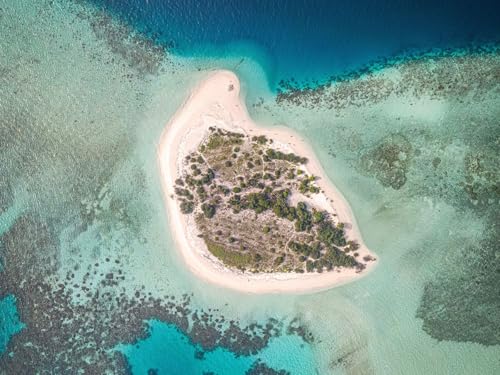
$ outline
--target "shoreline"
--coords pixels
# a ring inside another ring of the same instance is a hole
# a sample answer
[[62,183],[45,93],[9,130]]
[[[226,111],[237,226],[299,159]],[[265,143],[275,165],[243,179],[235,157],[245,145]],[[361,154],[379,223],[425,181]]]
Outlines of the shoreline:
[[184,157],[198,146],[207,133],[210,126],[215,126],[252,135],[265,135],[286,149],[292,150],[299,155],[307,157],[308,161],[305,166],[308,173],[319,177],[316,182],[322,192],[328,199],[323,207],[336,215],[339,221],[345,223],[345,232],[347,240],[356,240],[360,246],[358,250],[360,259],[367,254],[376,259],[376,255],[367,248],[363,241],[356,222],[348,203],[332,182],[328,180],[310,145],[292,130],[283,126],[275,127],[271,129],[259,126],[250,119],[245,104],[240,98],[240,85],[237,75],[228,71],[216,71],[194,88],[186,100],[165,127],[160,137],[157,153],[161,177],[162,189],[169,216],[169,225],[177,248],[190,271],[203,280],[219,286],[247,293],[261,294],[266,293],[290,293],[299,294],[324,290],[356,280],[364,276],[372,270],[378,261],[369,261],[363,271],[359,272],[354,269],[346,269],[309,273],[257,273],[245,272],[229,269],[207,250],[203,240],[199,238],[193,217],[182,214],[174,192],[175,179],[181,174]]

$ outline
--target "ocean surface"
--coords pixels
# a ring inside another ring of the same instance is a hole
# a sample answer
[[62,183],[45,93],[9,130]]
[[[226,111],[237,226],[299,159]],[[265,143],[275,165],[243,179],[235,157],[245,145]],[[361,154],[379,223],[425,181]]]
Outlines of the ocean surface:
[[454,1],[452,6],[448,1],[404,1],[388,0],[380,1],[316,0],[276,1],[256,0],[250,1],[236,0],[210,1],[140,0],[123,1],[113,0],[91,0],[98,6],[116,15],[136,29],[169,46],[178,55],[204,58],[230,55],[255,59],[266,71],[266,76],[273,89],[281,79],[294,78],[299,81],[314,81],[358,69],[376,60],[438,48],[453,48],[476,43],[498,41],[499,8],[498,2],[491,0],[476,2],[469,0]]
[[[227,374],[499,374],[500,366],[499,168],[500,112],[500,9],[496,1],[419,2],[275,1],[130,1],[0,0],[0,374],[45,373]],[[320,293],[295,296],[249,296],[202,283],[186,269],[173,244],[162,199],[155,147],[164,126],[199,81],[220,67],[238,72],[250,115],[264,126],[289,125],[311,143],[328,176],[349,200],[367,245],[378,255],[379,266],[362,280]]]

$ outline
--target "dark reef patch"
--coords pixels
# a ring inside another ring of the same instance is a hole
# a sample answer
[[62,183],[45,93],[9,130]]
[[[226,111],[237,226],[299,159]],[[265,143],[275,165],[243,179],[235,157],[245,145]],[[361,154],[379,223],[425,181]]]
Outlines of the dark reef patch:
[[[290,327],[284,327],[284,323],[271,318],[263,325],[255,323],[242,327],[236,320],[229,320],[215,311],[193,311],[190,305],[190,296],[154,298],[142,289],[137,289],[131,298],[122,285],[125,272],[107,273],[93,279],[87,277],[80,283],[74,283],[74,273],[70,271],[60,280],[56,275],[58,248],[51,226],[35,216],[27,214],[19,219],[0,239],[3,245],[0,253],[1,263],[6,265],[4,272],[0,273],[0,289],[3,294],[13,294],[17,297],[20,320],[26,324],[26,328],[9,342],[8,349],[13,355],[0,357],[0,367],[13,374],[30,373],[36,370],[41,372],[76,373],[79,369],[89,373],[104,373],[108,371],[122,373],[129,367],[120,353],[111,351],[117,344],[137,341],[145,338],[148,332],[145,320],[156,319],[175,325],[205,352],[222,346],[236,354],[246,356],[257,353],[268,345],[270,339],[290,331]],[[308,337],[313,336],[295,320],[293,329]],[[96,263],[88,267],[88,276],[94,270],[98,271],[102,265]],[[80,293],[86,297],[85,301],[77,303],[72,298]],[[116,264],[120,264],[119,259],[110,259]]]
[[0,275],[0,289],[4,294],[8,290],[7,285],[2,282],[6,279],[14,277],[21,283],[27,282],[31,284],[34,280],[48,276],[54,273],[58,266],[58,249],[56,239],[54,235],[54,229],[35,215],[24,215],[17,219],[10,229],[0,238],[2,246],[0,255],[1,261],[5,268]]
[[[498,225],[500,218],[498,207],[500,200],[500,190],[497,137],[490,133],[489,142],[479,144],[464,156],[462,167],[464,179],[455,189],[459,198],[452,202],[465,218],[477,216],[483,219],[485,229],[480,238],[463,241],[462,246],[450,250],[453,255],[444,258],[441,273],[426,283],[416,315],[423,320],[423,329],[430,335],[439,340],[474,342],[485,345],[500,345],[500,294],[499,290],[500,280],[500,271],[498,245],[500,241],[500,232]],[[488,139],[484,134],[478,134],[480,139]]]
[[463,183],[463,187],[471,203],[475,206],[486,208],[500,199],[500,168],[498,162],[498,149],[492,147],[488,148],[483,148],[477,152],[469,152],[464,159],[464,170],[465,180]]
[[392,188],[398,190],[404,186],[406,182],[406,174],[411,163],[412,155],[412,148],[411,144],[407,138],[400,134],[392,134],[381,140],[380,143],[371,150],[362,155],[361,160],[361,169],[368,174],[374,176],[383,186]]
[[8,209],[8,207],[12,205],[13,201],[13,196],[11,187],[9,182],[6,178],[2,177],[6,175],[7,174],[4,174],[2,169],[0,165],[0,178],[0,215],[2,215],[4,211]]
[[276,370],[272,368],[271,368],[264,363],[259,360],[255,362],[254,363],[248,371],[246,371],[245,375],[290,375],[290,372],[289,372],[285,370]]
[[[493,223],[490,235],[475,245],[464,247],[455,257],[461,260],[461,272],[444,273],[431,282],[427,283],[424,289],[420,305],[417,311],[417,317],[423,320],[423,330],[436,339],[441,340],[473,342],[485,345],[500,345],[500,293],[499,289],[500,281],[500,271],[498,247],[500,240],[498,230]],[[496,217],[496,223],[499,222],[500,217]]]
[[157,43],[152,39],[134,31],[133,28],[113,18],[106,11],[97,9],[88,5],[85,10],[81,10],[78,14],[79,17],[88,21],[95,35],[99,40],[103,40],[108,46],[111,52],[121,57],[132,68],[141,76],[154,75],[159,73],[163,64],[167,61],[167,47],[161,44]]
[[[286,81],[281,81],[275,101],[280,105],[294,105],[308,108],[343,109],[349,106],[358,107],[368,103],[377,103],[388,98],[391,94],[400,94],[411,93],[416,96],[428,95],[433,98],[451,97],[463,99],[470,93],[478,94],[495,89],[500,78],[500,68],[498,61],[500,49],[498,45],[484,45],[458,49],[434,51],[403,55],[393,58],[372,62],[357,70],[343,75],[333,76],[324,83],[300,84],[294,80]],[[385,79],[378,76],[376,72],[389,67],[397,68],[401,74],[401,80],[396,84],[391,80]],[[457,70],[462,75],[457,80]],[[484,63],[484,59],[489,59],[491,63]]]
[[292,319],[287,328],[287,334],[292,335],[296,335],[302,338],[303,341],[310,344],[314,342],[314,337],[310,331],[302,324],[299,318],[296,318]]

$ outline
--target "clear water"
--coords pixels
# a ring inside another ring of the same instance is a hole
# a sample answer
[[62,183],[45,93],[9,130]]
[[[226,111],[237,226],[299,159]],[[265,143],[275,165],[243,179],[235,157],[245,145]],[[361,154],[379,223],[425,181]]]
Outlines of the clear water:
[[295,336],[283,336],[278,340],[274,340],[269,343],[268,347],[256,356],[238,356],[222,347],[203,354],[202,358],[196,357],[196,352],[204,352],[199,346],[193,345],[185,335],[173,326],[157,321],[149,322],[150,330],[148,338],[134,345],[127,345],[120,348],[130,359],[130,363],[133,373],[146,373],[150,369],[155,369],[161,374],[200,374],[204,372],[211,372],[223,375],[242,374],[249,370],[256,361],[262,361],[275,368],[285,368],[295,374],[310,374],[314,372],[313,359],[311,348],[303,345],[303,341]]
[[168,45],[178,54],[185,56],[214,57],[231,55],[255,59],[265,68],[268,80],[273,88],[281,79],[320,80],[335,74],[345,73],[381,58],[388,58],[405,53],[438,48],[449,48],[481,41],[498,41],[498,5],[496,1],[484,0],[478,3],[470,0],[455,1],[451,7],[448,1],[399,1],[391,0],[377,1],[319,0],[273,1],[209,0],[201,3],[197,1],[154,0],[142,1],[91,0],[91,2],[115,14],[135,28]]
[[[423,43],[414,42],[429,8],[400,5],[417,20],[396,36],[396,25],[366,14],[368,32],[356,34],[360,43],[326,50],[323,43],[312,48],[312,39],[334,46],[333,36],[326,37],[328,11],[316,25],[310,17],[296,21],[315,26],[310,34],[298,31],[304,51],[296,61],[286,57],[295,52],[282,34],[265,32],[265,17],[251,33],[249,22],[235,35],[236,18],[213,40],[203,39],[189,23],[170,27],[157,2],[103,2],[118,18],[110,18],[87,3],[59,1],[23,2],[0,0],[0,253],[2,261],[0,284],[3,316],[12,317],[16,305],[25,330],[1,327],[4,339],[16,335],[0,358],[0,369],[7,373],[32,373],[34,368],[57,370],[66,357],[79,366],[100,350],[122,352],[133,373],[142,374],[155,367],[161,373],[244,373],[258,360],[274,370],[284,369],[294,374],[403,374],[497,374],[499,369],[498,227],[498,141],[500,134],[498,52],[490,51],[471,57],[425,60],[423,74],[410,73],[405,88],[382,100],[362,99],[362,105],[334,106],[325,98],[313,106],[305,96],[302,104],[276,103],[275,83],[283,77],[320,78],[364,64],[378,56],[391,56],[409,47],[428,48],[472,43],[476,38],[494,41],[499,36],[493,4],[470,8],[458,4],[449,15],[446,7],[437,5]],[[186,270],[173,245],[160,190],[155,148],[162,129],[196,83],[221,66],[239,72],[251,115],[264,125],[286,124],[301,133],[313,146],[326,172],[350,201],[367,244],[379,255],[379,267],[361,281],[320,293],[304,296],[248,296],[203,284]],[[134,316],[147,330],[134,330],[111,313],[121,308],[106,299],[93,303],[96,291],[132,299],[138,290],[148,298],[190,295],[190,311],[216,310],[216,314],[241,326],[276,319],[286,325],[295,318],[315,336],[312,342],[284,329],[254,354],[241,356],[221,345],[205,352],[203,361],[194,358],[199,345],[191,341],[192,331],[170,317],[162,322],[161,312],[141,314],[131,308],[118,318]],[[178,56],[158,50],[137,32],[147,25],[151,34],[161,29],[160,39],[178,39]],[[396,84],[401,76],[416,67],[411,62],[382,69],[374,76]],[[451,94],[430,96],[436,89],[427,72],[454,87]],[[268,12],[278,24],[293,30],[293,8],[281,19],[276,18],[276,10]],[[115,285],[101,284],[109,274],[125,276]],[[364,54],[365,34],[380,42]],[[391,186],[386,179],[404,174],[404,184]],[[355,22],[350,29],[342,28],[343,41],[354,32]],[[116,339],[102,340],[94,332],[116,335]],[[67,294],[57,295],[58,284],[64,283]],[[354,79],[351,88],[363,87],[363,79]],[[185,3],[176,12],[196,10]],[[311,7],[311,17],[324,8]],[[150,21],[156,9],[159,22]],[[267,42],[255,37],[258,29]],[[452,92],[464,82],[459,95]],[[313,55],[320,63],[310,64]],[[351,53],[349,47],[364,52]],[[63,354],[56,356],[46,348]]]
[[16,299],[13,295],[9,295],[0,300],[0,352],[4,352],[11,337],[22,330],[24,326],[20,321],[17,312],[16,303]]

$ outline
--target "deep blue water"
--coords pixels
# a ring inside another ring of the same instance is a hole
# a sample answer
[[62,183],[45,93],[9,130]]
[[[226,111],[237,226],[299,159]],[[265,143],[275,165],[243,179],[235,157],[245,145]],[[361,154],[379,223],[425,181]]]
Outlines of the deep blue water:
[[137,29],[168,45],[173,44],[175,52],[182,55],[223,56],[230,54],[244,54],[254,56],[264,67],[272,87],[281,79],[294,77],[299,81],[324,78],[351,70],[383,57],[390,57],[406,53],[437,48],[461,47],[476,43],[500,41],[500,2],[493,0],[458,0],[454,1],[430,0],[385,0],[381,1],[365,0],[289,0],[203,0],[89,0],[110,11]]

